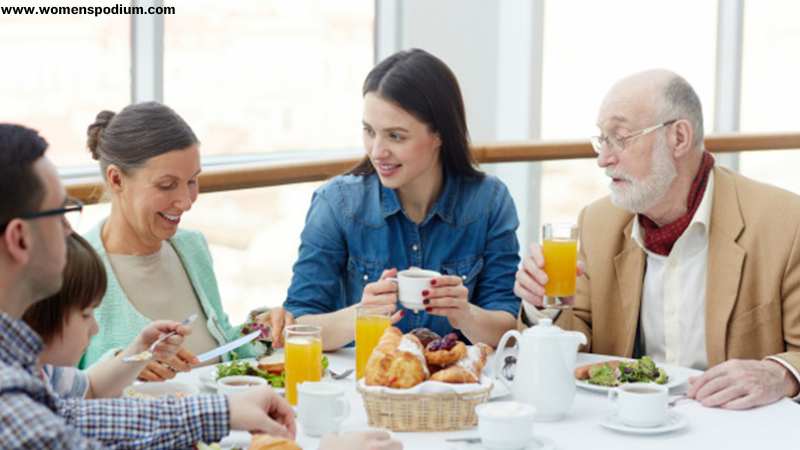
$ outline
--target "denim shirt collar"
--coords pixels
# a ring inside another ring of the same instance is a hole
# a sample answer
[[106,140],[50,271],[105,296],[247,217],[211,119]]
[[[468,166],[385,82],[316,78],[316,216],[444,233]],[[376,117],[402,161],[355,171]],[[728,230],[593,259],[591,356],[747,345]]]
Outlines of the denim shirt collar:
[[0,361],[9,365],[21,364],[24,366],[31,366],[35,364],[39,355],[43,349],[43,342],[36,332],[27,325],[24,321],[15,319],[0,311]]
[[[444,174],[444,186],[440,195],[431,210],[421,224],[427,223],[433,215],[438,215],[441,220],[451,225],[455,224],[453,215],[459,189],[459,184],[454,177],[450,177]],[[403,209],[395,190],[388,188],[381,184],[379,178],[375,176],[376,182],[380,185],[381,195],[381,205],[382,215],[384,219],[390,216],[398,213]]]

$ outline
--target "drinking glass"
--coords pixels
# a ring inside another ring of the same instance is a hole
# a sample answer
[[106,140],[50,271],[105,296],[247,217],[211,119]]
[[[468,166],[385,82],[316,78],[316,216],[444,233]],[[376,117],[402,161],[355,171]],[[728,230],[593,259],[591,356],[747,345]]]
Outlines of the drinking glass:
[[309,325],[292,325],[286,327],[284,331],[285,337],[285,366],[286,376],[285,383],[286,399],[292,405],[297,405],[297,384],[309,381],[320,381],[322,374],[322,350],[321,327]]
[[542,250],[544,258],[544,270],[548,277],[548,281],[545,286],[545,295],[543,301],[545,308],[566,309],[571,307],[574,299],[577,274],[576,270],[577,262],[578,228],[573,224],[562,224],[548,223],[543,226],[543,239]]
[[365,306],[358,306],[356,309],[357,314],[355,326],[356,362],[356,381],[364,376],[364,371],[368,360],[373,350],[377,345],[384,332],[391,324],[390,318],[391,314],[385,307]]

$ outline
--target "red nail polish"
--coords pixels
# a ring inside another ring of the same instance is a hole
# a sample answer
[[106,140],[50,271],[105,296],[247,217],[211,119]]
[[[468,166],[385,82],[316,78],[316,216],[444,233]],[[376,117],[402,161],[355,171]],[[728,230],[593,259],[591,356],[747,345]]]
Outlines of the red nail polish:
[[404,317],[405,313],[405,311],[401,310],[399,316],[400,318]]
[[428,305],[430,301],[429,299],[424,299],[423,302],[424,305]]
[[429,312],[433,309],[430,307],[426,307],[425,310],[427,312]]
[[434,286],[436,285],[436,279],[432,279],[431,281],[431,285]]
[[427,297],[429,295],[429,291],[427,290],[423,290],[422,292],[422,296]]

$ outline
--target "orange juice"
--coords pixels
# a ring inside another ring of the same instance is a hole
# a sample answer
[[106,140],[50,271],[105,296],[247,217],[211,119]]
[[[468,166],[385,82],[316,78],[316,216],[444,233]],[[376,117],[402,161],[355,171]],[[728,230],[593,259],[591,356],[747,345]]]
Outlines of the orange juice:
[[355,336],[356,350],[356,379],[361,379],[364,375],[364,371],[368,360],[371,354],[384,332],[391,325],[389,316],[375,315],[359,315],[356,320]]
[[545,287],[545,295],[548,297],[566,297],[575,295],[577,255],[577,240],[548,239],[544,239],[542,249],[545,261],[544,270],[548,277],[548,281]]
[[285,348],[285,366],[286,378],[285,382],[286,392],[286,399],[292,405],[297,405],[297,384],[307,381],[320,381],[322,373],[322,365],[321,361],[322,353],[322,345],[320,337],[308,336],[293,336],[289,335],[286,341]]

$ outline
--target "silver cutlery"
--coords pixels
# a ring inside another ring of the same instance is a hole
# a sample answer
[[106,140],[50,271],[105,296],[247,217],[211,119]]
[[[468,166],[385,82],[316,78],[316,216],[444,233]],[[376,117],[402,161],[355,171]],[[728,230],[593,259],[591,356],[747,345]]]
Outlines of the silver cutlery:
[[[161,336],[152,343],[148,348],[148,349],[136,354],[125,357],[121,360],[126,363],[137,363],[151,360],[154,355],[155,348],[166,339],[178,333],[176,331],[172,331]],[[187,326],[193,322],[198,316],[197,314],[193,314],[179,323],[182,325]]]
[[355,369],[348,369],[340,373],[338,373],[333,370],[329,368],[328,370],[330,374],[332,379],[337,380],[345,379],[346,378],[355,371],[353,370]]
[[679,402],[685,400],[691,400],[691,399],[688,395],[684,393],[684,394],[677,395],[671,398],[667,403],[668,407],[672,407],[676,405]]
[[[466,437],[462,438],[451,438],[445,439],[445,442],[452,443],[457,443],[478,444],[482,443],[482,439],[479,437]],[[534,437],[528,447],[525,448],[530,448],[531,443],[534,447],[532,448],[540,448],[544,446],[543,442],[535,437]]]
[[461,442],[465,443],[474,444],[481,443],[482,441],[480,437],[468,437],[466,438],[451,438],[445,439],[446,442],[455,443]]

